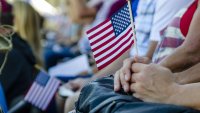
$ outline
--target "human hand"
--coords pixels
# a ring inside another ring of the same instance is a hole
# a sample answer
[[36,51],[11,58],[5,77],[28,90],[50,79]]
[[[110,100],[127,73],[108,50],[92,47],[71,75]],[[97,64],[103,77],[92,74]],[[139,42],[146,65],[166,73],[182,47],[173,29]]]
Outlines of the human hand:
[[132,80],[130,80],[135,82],[131,84],[131,90],[133,93],[134,91],[133,96],[147,102],[153,102],[164,103],[168,103],[168,102],[170,99],[175,93],[179,88],[179,86],[178,84],[174,82],[174,80],[172,72],[168,69],[155,64],[150,64],[148,65],[136,63],[132,66],[133,73],[132,78]]
[[150,59],[146,57],[135,57],[133,58],[129,58],[125,60],[124,59],[123,66],[123,67],[115,73],[114,78],[114,90],[117,91],[119,91],[123,86],[123,88],[125,92],[129,92],[130,90],[130,84],[129,84],[131,79],[131,75],[132,73],[131,68],[132,64],[136,62],[145,63],[145,64],[150,62]]
[[64,87],[73,91],[77,91],[81,89],[83,86],[84,88],[84,85],[88,83],[90,80],[90,78],[86,79],[87,78],[82,79],[84,78],[79,78],[74,80],[67,82],[69,83],[64,84]]

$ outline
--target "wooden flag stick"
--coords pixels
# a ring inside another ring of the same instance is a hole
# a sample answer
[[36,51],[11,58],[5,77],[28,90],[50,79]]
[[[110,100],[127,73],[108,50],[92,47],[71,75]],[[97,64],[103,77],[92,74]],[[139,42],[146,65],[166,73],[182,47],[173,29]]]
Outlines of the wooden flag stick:
[[131,7],[131,3],[130,0],[127,0],[128,2],[129,11],[130,15],[131,22],[133,34],[134,46],[134,48],[136,52],[136,56],[138,56],[138,51],[137,42],[135,29],[134,24],[133,16]]

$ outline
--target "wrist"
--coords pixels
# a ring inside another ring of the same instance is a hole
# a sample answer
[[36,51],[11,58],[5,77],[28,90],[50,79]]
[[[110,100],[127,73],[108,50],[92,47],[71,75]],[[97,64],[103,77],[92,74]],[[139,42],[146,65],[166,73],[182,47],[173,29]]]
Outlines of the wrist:
[[183,77],[181,72],[179,73],[175,73],[173,74],[174,78],[174,81],[179,84],[186,84],[187,82],[185,78],[186,77]]
[[180,98],[182,97],[180,97],[184,89],[184,85],[180,85],[175,83],[171,86],[169,97],[166,102],[166,104],[171,104],[180,105],[181,103]]

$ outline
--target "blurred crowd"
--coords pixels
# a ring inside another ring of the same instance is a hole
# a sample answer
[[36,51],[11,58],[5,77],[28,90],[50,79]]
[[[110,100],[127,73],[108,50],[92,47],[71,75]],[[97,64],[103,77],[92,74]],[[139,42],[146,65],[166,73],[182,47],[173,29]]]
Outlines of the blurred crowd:
[[[13,2],[8,2],[4,0],[0,0],[1,6],[1,11],[0,24],[13,26],[14,33],[12,36],[13,49],[9,52],[5,66],[0,76],[0,81],[5,97],[7,108],[10,109],[22,100],[39,72],[38,67],[47,71],[63,62],[66,62],[81,55],[86,55],[88,58],[90,70],[82,72],[78,75],[84,76],[91,75],[86,78],[77,78],[66,80],[59,79],[63,82],[55,96],[55,97],[46,111],[42,111],[29,105],[17,112],[20,113],[67,113],[75,109],[75,104],[80,94],[81,89],[87,84],[92,81],[107,75],[114,75],[114,90],[118,92],[121,88],[126,92],[136,92],[133,96],[148,102],[165,103],[162,96],[167,90],[159,91],[151,89],[155,94],[160,93],[160,95],[155,95],[159,98],[154,98],[148,95],[148,91],[143,90],[152,85],[151,83],[147,84],[147,81],[163,81],[151,87],[158,87],[162,89],[161,86],[166,87],[175,84],[181,85],[190,84],[190,89],[194,88],[198,89],[198,84],[200,77],[198,74],[199,70],[200,53],[199,49],[200,45],[199,23],[200,15],[200,10],[198,6],[198,0],[186,0],[182,1],[178,0],[131,0],[131,9],[133,13],[137,42],[138,55],[133,47],[129,50],[108,67],[99,71],[96,66],[92,53],[86,31],[94,27],[111,16],[127,3],[128,0],[63,0],[57,1],[60,3],[59,8],[61,10],[58,14],[47,16],[43,15],[32,5],[31,0],[13,0]],[[194,100],[191,95],[183,92],[189,99],[179,103],[172,102],[168,104],[182,105],[187,107],[191,107],[195,109],[200,108],[200,100],[196,102],[194,107],[192,103],[186,103],[191,100]],[[70,96],[63,95],[61,90],[66,91],[71,90],[74,94]],[[0,52],[0,65],[4,62],[5,54]],[[162,73],[168,74],[169,78],[162,77]],[[144,86],[138,88],[136,85],[137,83]],[[196,87],[193,87],[191,83],[196,83]],[[142,77],[133,74],[139,73]],[[155,75],[158,79],[154,80]],[[46,7],[40,7],[41,10]],[[194,89],[193,92],[198,95]],[[142,93],[140,92],[146,92],[146,95]],[[162,84],[168,81],[166,84]],[[170,97],[172,95],[166,95]]]

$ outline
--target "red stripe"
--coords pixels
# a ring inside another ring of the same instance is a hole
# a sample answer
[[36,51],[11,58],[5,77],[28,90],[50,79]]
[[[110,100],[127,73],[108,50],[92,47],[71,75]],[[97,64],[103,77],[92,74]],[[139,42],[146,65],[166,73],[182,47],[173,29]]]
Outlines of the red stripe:
[[94,27],[86,32],[88,33],[86,34],[89,34],[93,31],[97,29],[108,22],[109,21],[111,20],[109,19],[106,20],[95,27]]
[[92,46],[102,40],[107,37],[113,33],[114,33],[114,30],[111,31],[103,36],[99,38],[90,44]]
[[98,67],[98,70],[100,70],[104,68],[116,60],[123,54],[133,46],[131,45],[135,42],[132,40],[131,44],[128,46],[122,51],[117,55],[109,61],[102,65]]
[[[90,40],[101,34],[107,30],[111,27],[112,27],[112,24],[111,24],[107,26],[101,30],[89,37],[89,41]],[[112,31],[113,31],[113,30],[112,29]]]
[[[122,36],[124,37],[119,38],[116,42],[109,46],[108,48],[110,48],[118,43],[124,38],[126,37],[124,36],[127,36],[130,31],[131,33],[132,28],[130,28],[125,35]],[[102,44],[97,47],[91,50],[94,51],[95,51],[101,48],[113,40],[114,40],[114,37],[112,37],[112,38]],[[106,38],[106,37],[105,36],[105,38]],[[111,41],[111,39],[112,39],[112,40]]]
[[91,50],[94,51],[95,51],[99,49],[100,48],[101,48],[112,41],[113,39],[114,41],[115,37],[114,35],[113,37],[106,41],[100,45],[96,47],[93,49]]
[[[93,56],[95,57],[95,58],[103,54],[109,50],[117,44],[121,42],[125,37],[126,39],[126,35],[127,36],[129,32],[128,32],[120,38],[114,43],[100,52]],[[122,44],[125,44],[123,43],[127,42],[127,40],[130,40],[130,36],[126,41],[121,44],[118,48],[120,48]],[[133,35],[134,34],[131,34],[131,38]],[[102,46],[104,46],[103,44]],[[100,49],[99,47],[98,49]],[[129,31],[130,31],[130,30],[129,29]]]
[[[107,55],[100,59],[96,61],[97,64],[103,61],[113,54],[117,52],[120,48],[131,40],[132,40],[132,36],[133,36],[132,34],[129,38],[118,47]],[[102,54],[97,54],[100,55]],[[96,59],[96,54],[95,57]],[[102,53],[102,52],[101,51],[101,53]]]

